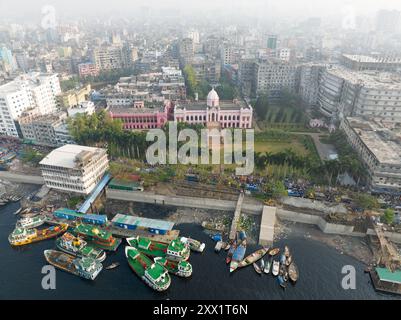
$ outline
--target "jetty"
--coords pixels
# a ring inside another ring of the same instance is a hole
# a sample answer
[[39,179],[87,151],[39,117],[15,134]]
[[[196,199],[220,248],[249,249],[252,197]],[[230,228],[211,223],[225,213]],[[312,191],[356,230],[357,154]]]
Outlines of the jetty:
[[229,239],[231,240],[235,240],[236,236],[237,228],[241,213],[242,206],[244,198],[244,194],[245,193],[241,192],[238,198],[235,210],[234,215],[231,226],[229,235]]
[[276,214],[277,208],[275,207],[268,206],[264,206],[262,212],[262,216],[260,228],[259,240],[259,244],[265,246],[270,246],[273,244],[274,238],[274,229],[276,218]]

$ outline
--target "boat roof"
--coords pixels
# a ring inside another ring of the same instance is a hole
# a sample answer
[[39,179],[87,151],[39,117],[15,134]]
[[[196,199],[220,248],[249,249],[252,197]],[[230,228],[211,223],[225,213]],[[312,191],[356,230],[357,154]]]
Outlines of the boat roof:
[[155,219],[144,218],[136,216],[132,216],[120,214],[116,214],[116,215],[112,220],[113,223],[120,223],[145,228],[152,228],[162,230],[172,230],[174,224],[173,222]]
[[150,268],[146,269],[146,271],[151,278],[155,280],[158,280],[162,274],[163,275],[165,273],[165,269],[160,264],[156,263],[153,263]]
[[380,280],[383,281],[401,284],[401,270],[397,270],[394,272],[390,272],[392,271],[387,268],[376,267],[376,271]]

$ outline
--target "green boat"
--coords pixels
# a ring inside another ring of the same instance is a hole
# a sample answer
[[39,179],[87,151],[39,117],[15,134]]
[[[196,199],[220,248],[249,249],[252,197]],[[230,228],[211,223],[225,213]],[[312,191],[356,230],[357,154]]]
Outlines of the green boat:
[[128,263],[130,267],[136,274],[139,277],[150,287],[155,290],[160,292],[167,290],[171,283],[171,278],[167,271],[161,264],[152,262],[146,255],[142,253],[136,248],[127,246],[125,249],[125,254],[127,258]]
[[122,240],[112,236],[112,233],[100,228],[100,227],[92,225],[82,223],[77,226],[73,229],[72,233],[86,240],[90,244],[92,244],[102,249],[112,251],[116,251]]
[[160,257],[165,258],[172,261],[177,261],[188,260],[190,253],[189,246],[185,243],[178,239],[172,240],[169,244],[153,241],[145,237],[141,237],[137,236],[137,237],[128,238],[126,239],[129,245],[135,247],[140,251],[145,254],[152,257]]
[[155,262],[160,264],[168,270],[168,272],[181,277],[190,277],[192,274],[192,266],[189,262],[185,261],[181,261],[179,262],[167,260],[166,258],[159,257],[155,257],[154,260]]
[[106,253],[102,249],[96,248],[87,244],[87,242],[80,238],[75,236],[70,233],[66,232],[64,235],[56,239],[56,244],[57,248],[65,252],[73,255],[79,257],[88,257],[96,260],[100,262],[104,261],[106,257]]

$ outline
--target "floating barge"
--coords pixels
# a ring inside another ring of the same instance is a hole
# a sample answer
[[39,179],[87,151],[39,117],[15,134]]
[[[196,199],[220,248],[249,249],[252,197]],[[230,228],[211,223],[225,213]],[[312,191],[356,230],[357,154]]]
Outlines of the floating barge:
[[396,270],[398,271],[392,272],[386,268],[377,267],[369,272],[372,282],[374,286],[375,290],[383,292],[401,295],[401,270]]

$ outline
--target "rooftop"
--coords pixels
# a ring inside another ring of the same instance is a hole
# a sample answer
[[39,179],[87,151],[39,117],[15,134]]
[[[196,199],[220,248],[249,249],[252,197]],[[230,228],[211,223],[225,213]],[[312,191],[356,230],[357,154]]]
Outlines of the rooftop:
[[[183,101],[181,102],[177,102],[176,104],[176,108],[181,109],[191,110],[195,110],[206,109],[207,107],[207,102],[205,101]],[[220,99],[219,104],[220,109],[233,110],[239,110],[242,108],[248,108],[247,104],[244,101],[240,100],[236,101],[236,102],[228,100],[221,100]]]
[[113,223],[120,223],[132,225],[135,225],[139,227],[147,228],[151,228],[163,230],[172,230],[174,223],[172,222],[161,220],[144,218],[136,216],[131,216],[119,214],[116,214],[116,215],[112,220]]
[[401,63],[401,58],[399,57],[375,57],[364,55],[343,54],[343,57],[356,62],[369,63]]
[[359,84],[365,87],[373,89],[382,90],[396,90],[401,91],[401,76],[392,73],[369,71],[356,71],[352,70],[339,66],[334,66],[330,68],[326,71],[355,85]]
[[362,118],[358,117],[348,117],[347,119],[350,125],[355,131],[363,142],[369,149],[373,153],[380,163],[395,164],[401,165],[401,160],[400,156],[401,152],[401,145],[394,140],[391,130],[385,128],[376,122],[366,120]]
[[399,270],[392,272],[390,270],[386,268],[378,268],[380,267],[376,268],[376,271],[378,275],[380,280],[383,281],[401,284],[401,271]]
[[94,156],[106,153],[106,149],[91,147],[83,146],[79,145],[67,144],[50,152],[40,163],[40,165],[47,165],[73,169],[79,167],[83,160],[89,160]]

